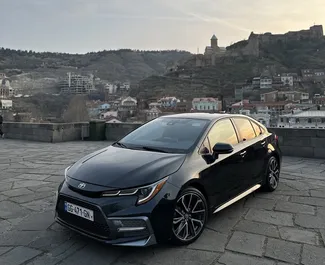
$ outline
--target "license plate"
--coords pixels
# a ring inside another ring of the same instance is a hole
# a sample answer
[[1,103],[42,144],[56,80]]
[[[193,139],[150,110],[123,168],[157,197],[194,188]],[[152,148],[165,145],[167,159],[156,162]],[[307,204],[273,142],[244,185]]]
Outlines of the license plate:
[[94,213],[93,211],[77,205],[67,202],[65,202],[65,211],[72,214],[88,220],[90,221],[94,221]]

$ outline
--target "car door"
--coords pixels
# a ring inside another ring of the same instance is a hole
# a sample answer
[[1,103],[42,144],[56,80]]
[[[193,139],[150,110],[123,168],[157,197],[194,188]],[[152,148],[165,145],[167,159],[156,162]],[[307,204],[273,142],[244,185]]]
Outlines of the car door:
[[250,120],[256,135],[256,144],[255,142],[254,147],[256,158],[256,168],[255,166],[256,171],[255,175],[253,178],[253,182],[256,183],[261,179],[261,176],[264,172],[265,166],[264,168],[265,163],[265,159],[267,155],[268,151],[267,142],[267,136],[263,131],[263,130],[260,125],[252,120]]
[[236,192],[237,187],[237,183],[243,169],[243,157],[240,155],[242,151],[243,145],[239,144],[238,137],[233,124],[230,119],[226,118],[216,122],[209,132],[200,149],[201,150],[208,149],[211,154],[213,146],[217,143],[227,143],[233,145],[234,151],[230,154],[222,154],[211,164],[204,170],[200,174],[208,193],[213,199],[213,205],[219,205],[231,199]]
[[245,146],[242,152],[243,158],[243,163],[242,167],[243,169],[240,173],[238,187],[237,191],[240,193],[245,191],[254,185],[254,179],[256,178],[258,170],[256,169],[258,161],[256,150],[259,146],[256,142],[256,135],[251,123],[250,124],[250,120],[244,117],[236,117],[232,119],[233,121],[239,136],[239,142]]

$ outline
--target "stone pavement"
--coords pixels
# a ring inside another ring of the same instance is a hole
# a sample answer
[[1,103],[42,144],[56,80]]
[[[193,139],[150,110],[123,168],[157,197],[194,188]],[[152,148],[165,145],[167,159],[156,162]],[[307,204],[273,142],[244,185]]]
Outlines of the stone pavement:
[[6,140],[0,140],[0,265],[52,265],[57,264],[72,265],[113,265],[132,264],[136,265],[171,264],[193,264],[266,265],[302,264],[307,265],[325,265],[325,160],[284,157],[280,187],[272,194],[259,192],[244,199],[211,218],[204,233],[198,241],[187,247],[154,246],[146,249],[114,247],[103,245],[78,235],[53,223],[56,187],[63,179],[64,168],[86,154],[108,145],[108,142],[74,142],[54,144]]

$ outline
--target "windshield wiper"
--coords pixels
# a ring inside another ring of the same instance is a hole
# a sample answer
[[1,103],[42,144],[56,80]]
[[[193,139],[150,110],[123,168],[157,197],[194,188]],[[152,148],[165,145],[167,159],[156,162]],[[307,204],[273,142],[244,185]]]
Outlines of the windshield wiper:
[[113,143],[113,145],[116,145],[122,148],[129,148],[127,146],[122,143],[118,142],[114,142],[116,143]]
[[144,146],[141,147],[141,148],[147,151],[159,152],[164,153],[169,153],[167,151],[157,148],[150,147]]

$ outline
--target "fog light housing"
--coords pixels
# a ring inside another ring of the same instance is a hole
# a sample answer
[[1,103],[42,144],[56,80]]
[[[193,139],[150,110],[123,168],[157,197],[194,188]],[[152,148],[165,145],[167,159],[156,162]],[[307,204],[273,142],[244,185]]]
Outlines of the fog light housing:
[[146,237],[150,235],[148,227],[144,219],[117,219],[112,221],[116,229],[117,235],[118,238],[127,237]]

